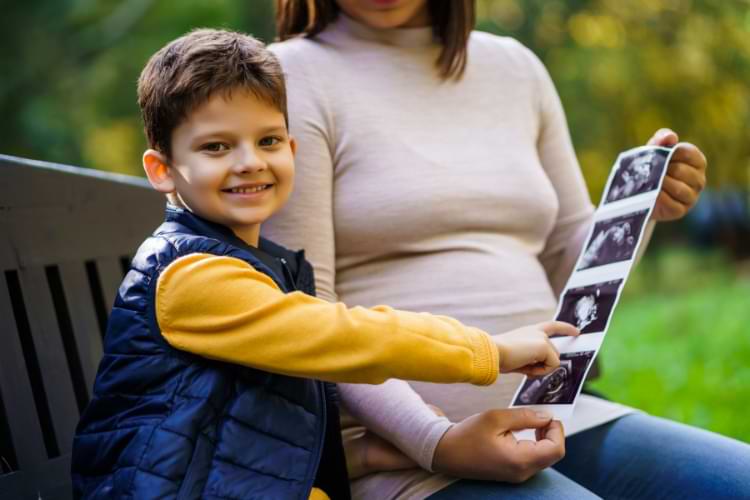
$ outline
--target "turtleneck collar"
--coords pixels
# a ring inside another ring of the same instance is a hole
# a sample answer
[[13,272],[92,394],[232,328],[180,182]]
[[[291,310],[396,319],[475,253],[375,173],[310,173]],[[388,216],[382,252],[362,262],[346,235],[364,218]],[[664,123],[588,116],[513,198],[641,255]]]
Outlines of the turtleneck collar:
[[324,38],[328,35],[337,35],[399,47],[420,47],[433,45],[437,43],[434,37],[432,27],[379,29],[368,26],[353,19],[341,11],[334,22],[329,25],[322,34]]

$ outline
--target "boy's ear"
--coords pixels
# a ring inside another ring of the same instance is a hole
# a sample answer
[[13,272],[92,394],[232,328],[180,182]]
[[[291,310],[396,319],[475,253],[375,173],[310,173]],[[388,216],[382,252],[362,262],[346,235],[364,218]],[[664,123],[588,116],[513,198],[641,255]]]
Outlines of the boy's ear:
[[149,181],[153,188],[162,193],[168,194],[175,191],[175,187],[171,171],[166,158],[163,154],[153,149],[147,149],[143,155],[143,166]]
[[295,140],[293,136],[290,136],[289,143],[290,141],[290,146],[293,156],[296,156],[297,146],[296,140]]

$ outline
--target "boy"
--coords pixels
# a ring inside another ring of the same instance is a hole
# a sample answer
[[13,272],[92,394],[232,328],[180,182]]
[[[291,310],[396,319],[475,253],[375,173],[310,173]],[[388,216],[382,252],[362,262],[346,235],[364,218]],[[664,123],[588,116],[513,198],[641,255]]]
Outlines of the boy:
[[139,78],[138,95],[150,148],[142,158],[151,185],[169,198],[165,223],[140,247],[121,286],[110,319],[92,402],[83,414],[73,443],[73,476],[76,496],[110,498],[304,498],[349,497],[333,387],[318,380],[379,383],[391,377],[439,382],[492,383],[500,370],[544,374],[560,362],[546,335],[552,333],[577,334],[571,326],[556,322],[495,338],[448,318],[397,311],[384,307],[351,309],[314,298],[312,269],[301,252],[293,253],[259,237],[260,224],[281,208],[292,191],[295,143],[287,132],[285,89],[282,72],[274,56],[252,37],[226,31],[198,30],[170,43],[152,57]]

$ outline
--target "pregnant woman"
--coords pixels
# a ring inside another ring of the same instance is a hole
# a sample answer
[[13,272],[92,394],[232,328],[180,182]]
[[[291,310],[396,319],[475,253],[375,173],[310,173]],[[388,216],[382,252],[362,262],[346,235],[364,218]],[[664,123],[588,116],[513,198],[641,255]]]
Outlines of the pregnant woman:
[[[513,39],[474,31],[474,0],[278,0],[277,22],[282,43],[273,45],[287,76],[291,132],[298,142],[296,190],[289,205],[263,228],[269,236],[293,248],[304,248],[315,268],[319,297],[355,305],[387,304],[404,309],[449,315],[489,332],[500,333],[553,318],[557,298],[582,248],[593,210],[568,132],[563,109],[548,72],[534,54]],[[521,379],[508,375],[487,389],[464,385],[442,386],[393,380],[379,386],[341,385],[343,405],[360,423],[395,446],[372,439],[378,462],[371,469],[402,469],[367,474],[351,482],[354,498],[512,498],[676,497],[750,497],[750,446],[721,436],[654,417],[611,402],[583,395],[572,418],[565,423],[567,456],[553,467],[550,458],[527,441],[516,441],[509,430],[539,426],[531,411],[505,409]],[[662,221],[681,218],[695,203],[705,183],[706,158],[695,146],[687,145],[674,155],[652,219]],[[674,131],[660,130],[649,143],[670,146],[678,141]]]

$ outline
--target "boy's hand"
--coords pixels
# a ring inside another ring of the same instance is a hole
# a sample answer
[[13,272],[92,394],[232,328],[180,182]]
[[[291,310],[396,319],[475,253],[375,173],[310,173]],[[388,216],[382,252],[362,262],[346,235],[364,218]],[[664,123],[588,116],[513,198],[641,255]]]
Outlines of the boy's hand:
[[551,321],[517,329],[504,334],[492,336],[499,351],[501,373],[515,372],[533,376],[540,376],[549,373],[559,366],[559,353],[549,339],[549,335],[576,336],[580,333],[578,329],[568,323],[557,321]]
[[[658,196],[652,218],[657,221],[669,221],[681,218],[696,204],[700,194],[706,184],[706,177],[707,161],[705,155],[694,145],[687,143],[681,143],[679,148],[674,154],[668,166],[667,174],[664,179],[661,191]],[[679,139],[676,133],[669,129],[659,129],[648,142],[648,145],[671,147],[677,144]]]
[[[490,410],[471,416],[450,428],[441,439],[437,446],[433,460],[433,470],[460,478],[521,483],[539,471],[556,463],[565,455],[564,435],[561,422],[552,420],[551,415],[526,409],[509,409],[505,410]],[[535,428],[537,441],[523,440],[515,440],[512,430]]]

